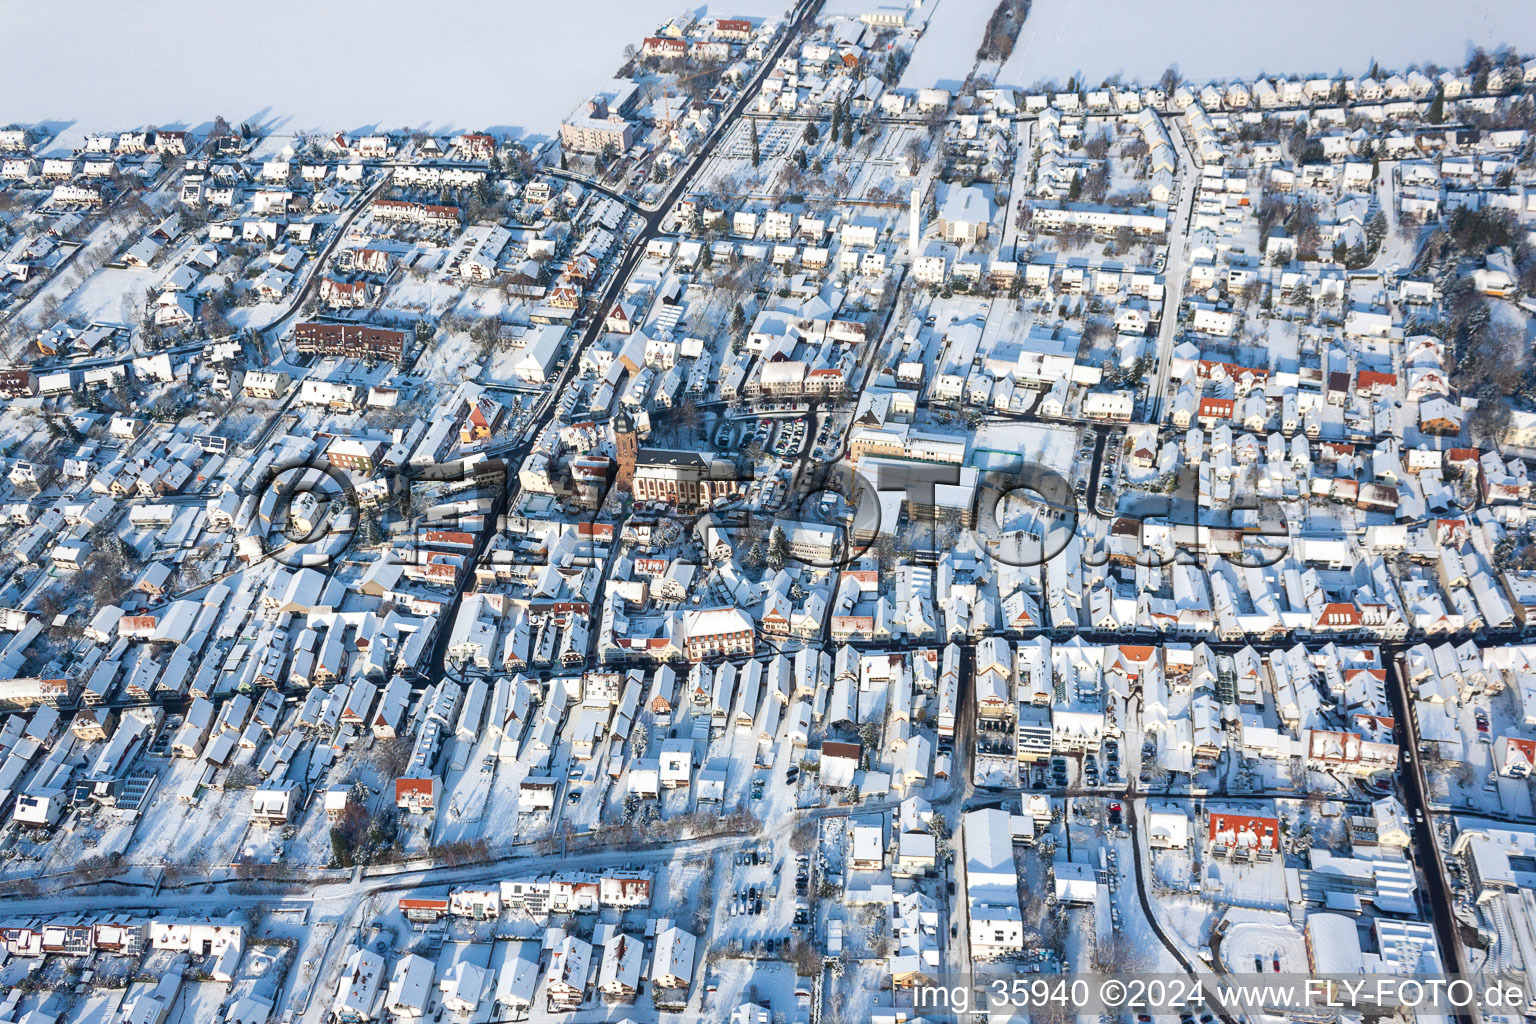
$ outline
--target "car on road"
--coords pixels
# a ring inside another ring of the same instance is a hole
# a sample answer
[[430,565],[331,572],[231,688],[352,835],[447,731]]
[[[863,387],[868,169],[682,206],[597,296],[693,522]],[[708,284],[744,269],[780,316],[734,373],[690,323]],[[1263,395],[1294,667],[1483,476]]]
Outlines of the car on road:
[[582,795],[582,790],[578,789],[569,789],[567,796],[567,801],[569,805],[574,805],[580,802]]
[[1108,820],[1111,825],[1121,825],[1123,818],[1123,811],[1121,803],[1111,803],[1108,808]]

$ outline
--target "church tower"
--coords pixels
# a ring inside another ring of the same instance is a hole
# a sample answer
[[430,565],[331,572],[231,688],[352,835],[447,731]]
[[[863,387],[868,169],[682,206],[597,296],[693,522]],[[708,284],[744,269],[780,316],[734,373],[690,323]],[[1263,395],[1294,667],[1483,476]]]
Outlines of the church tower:
[[627,412],[621,408],[612,419],[611,423],[616,449],[617,471],[615,481],[617,487],[625,491],[631,490],[638,451],[638,438],[633,421]]

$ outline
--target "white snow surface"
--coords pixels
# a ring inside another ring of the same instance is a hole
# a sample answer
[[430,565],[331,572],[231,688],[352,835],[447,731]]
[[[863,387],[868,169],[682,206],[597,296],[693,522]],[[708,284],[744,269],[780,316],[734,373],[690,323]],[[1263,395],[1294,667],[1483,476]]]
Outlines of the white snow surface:
[[[1536,4],[1485,0],[1439,3],[1428,0],[1294,0],[1288,3],[1236,0],[1216,6],[1197,0],[1034,0],[1017,44],[997,84],[1026,88],[1040,81],[1062,84],[1075,75],[1093,85],[1116,74],[1124,81],[1153,84],[1171,63],[1186,80],[1253,78],[1261,72],[1271,75],[1365,74],[1373,58],[1389,70],[1420,62],[1461,65],[1477,45],[1490,51],[1505,43],[1527,53],[1536,45]],[[967,50],[953,54],[956,65],[969,66],[981,37],[979,29]],[[954,0],[943,0],[935,14],[941,23],[956,12],[944,10]]]
[[924,88],[940,88],[955,92],[960,89],[971,70],[987,24],[997,5],[993,0],[932,0],[936,5],[929,10],[927,29],[919,40],[899,83],[901,89],[914,91]]
[[548,137],[585,96],[605,85],[623,63],[623,52],[684,9],[719,17],[783,18],[784,0],[731,0],[712,8],[666,0],[577,0],[556,4],[480,0],[442,0],[429,6],[407,0],[258,0],[254,3],[209,4],[202,0],[160,0],[152,5],[83,0],[68,5],[0,0],[0,19],[10,46],[0,71],[6,118],[26,123],[48,120],[91,130],[119,130],[143,124],[198,129],[220,114],[232,123],[257,122],[273,132],[414,128],[443,132],[490,129]]

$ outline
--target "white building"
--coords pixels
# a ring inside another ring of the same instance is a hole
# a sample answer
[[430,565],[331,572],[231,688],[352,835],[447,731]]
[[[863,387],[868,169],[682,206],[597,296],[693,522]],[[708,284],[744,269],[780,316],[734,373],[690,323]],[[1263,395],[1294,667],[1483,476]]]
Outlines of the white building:
[[1024,929],[1017,891],[1018,878],[1014,864],[1011,814],[999,809],[979,809],[964,814],[962,829],[970,945],[973,955],[986,958],[1010,955],[1024,949]]
[[673,925],[657,928],[652,962],[651,980],[655,986],[666,988],[686,988],[691,984],[697,941],[695,936]]
[[385,965],[382,957],[366,949],[357,949],[347,960],[340,975],[332,1009],[339,1020],[352,1024],[373,1019],[373,1009],[383,983]]

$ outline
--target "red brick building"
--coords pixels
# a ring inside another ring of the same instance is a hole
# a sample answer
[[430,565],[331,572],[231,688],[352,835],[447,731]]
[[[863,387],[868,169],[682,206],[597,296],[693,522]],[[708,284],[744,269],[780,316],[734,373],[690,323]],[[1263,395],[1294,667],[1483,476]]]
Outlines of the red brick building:
[[295,326],[294,337],[299,352],[364,359],[370,358],[382,361],[397,361],[405,350],[406,332],[364,324],[336,324],[305,322]]

